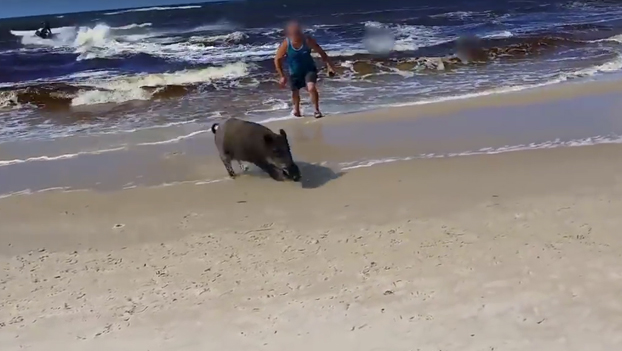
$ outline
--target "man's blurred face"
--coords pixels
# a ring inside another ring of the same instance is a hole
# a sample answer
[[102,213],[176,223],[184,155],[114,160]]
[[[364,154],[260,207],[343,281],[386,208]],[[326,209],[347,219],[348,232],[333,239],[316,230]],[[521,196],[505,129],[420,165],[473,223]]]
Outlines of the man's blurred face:
[[286,27],[286,34],[288,37],[297,39],[302,37],[303,33],[302,28],[299,23],[295,22],[290,22]]

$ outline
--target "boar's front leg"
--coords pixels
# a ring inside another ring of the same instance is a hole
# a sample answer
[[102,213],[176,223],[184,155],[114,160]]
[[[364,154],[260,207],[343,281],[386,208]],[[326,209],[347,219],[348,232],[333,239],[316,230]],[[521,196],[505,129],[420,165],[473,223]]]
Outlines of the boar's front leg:
[[258,167],[270,175],[271,178],[277,181],[284,181],[285,177],[282,171],[277,168],[273,165],[266,162],[261,162],[256,164]]

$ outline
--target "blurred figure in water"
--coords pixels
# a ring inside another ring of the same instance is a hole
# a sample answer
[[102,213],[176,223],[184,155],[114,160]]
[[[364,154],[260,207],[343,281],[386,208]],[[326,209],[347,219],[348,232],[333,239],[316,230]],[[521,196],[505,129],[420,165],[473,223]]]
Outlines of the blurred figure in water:
[[46,39],[52,36],[51,28],[49,23],[48,21],[44,21],[42,24],[42,26],[38,31],[37,29],[36,35],[44,39]]
[[457,55],[464,63],[473,62],[482,62],[487,60],[487,53],[482,47],[481,41],[479,37],[471,35],[461,37],[457,39]]
[[[301,117],[300,106],[300,89],[306,87],[310,94],[315,110],[314,115],[317,119],[323,117],[319,107],[319,95],[316,84],[317,82],[317,68],[311,54],[314,51],[320,55],[322,59],[328,67],[328,72],[331,77],[335,75],[335,69],[326,53],[312,37],[305,35],[300,24],[296,21],[292,21],[287,24],[285,31],[286,38],[282,42],[277,51],[274,59],[277,72],[279,74],[281,87],[285,87],[288,82],[292,92],[293,114],[298,117]],[[286,60],[289,72],[289,78],[285,74],[282,67],[283,59]]]

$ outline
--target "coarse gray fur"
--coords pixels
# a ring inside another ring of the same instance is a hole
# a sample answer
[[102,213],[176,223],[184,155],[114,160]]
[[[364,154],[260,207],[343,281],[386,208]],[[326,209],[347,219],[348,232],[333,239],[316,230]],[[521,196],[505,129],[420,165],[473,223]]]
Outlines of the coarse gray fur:
[[263,125],[230,117],[226,122],[213,124],[211,129],[215,136],[215,144],[219,152],[222,161],[228,173],[233,179],[236,175],[230,163],[234,160],[240,162],[244,161],[254,164],[267,173],[274,179],[280,181],[287,179],[299,181],[301,177],[299,168],[293,161],[290,148],[285,131],[281,128],[278,135]]

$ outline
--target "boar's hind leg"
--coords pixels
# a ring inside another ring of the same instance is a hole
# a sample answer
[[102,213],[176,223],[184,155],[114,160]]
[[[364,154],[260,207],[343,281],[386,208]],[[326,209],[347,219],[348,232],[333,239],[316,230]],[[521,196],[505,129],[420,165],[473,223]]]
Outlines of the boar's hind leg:
[[231,158],[225,155],[221,155],[221,159],[230,177],[235,178],[236,175],[233,169],[231,162]]
[[238,161],[239,166],[242,171],[243,172],[247,172],[248,170],[248,166],[242,163],[242,161]]
[[278,181],[283,181],[286,179],[285,178],[281,170],[278,169],[272,165],[268,163],[258,163],[257,166],[270,175],[271,178]]

